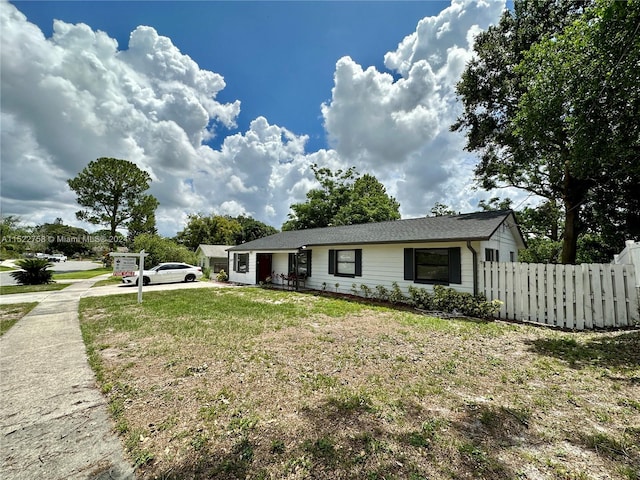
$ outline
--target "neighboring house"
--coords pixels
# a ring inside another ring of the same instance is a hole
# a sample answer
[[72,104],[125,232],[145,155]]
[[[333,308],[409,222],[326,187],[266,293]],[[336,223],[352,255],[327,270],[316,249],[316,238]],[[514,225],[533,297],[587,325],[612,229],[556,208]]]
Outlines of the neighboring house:
[[381,284],[389,289],[395,281],[405,293],[411,285],[430,288],[433,284],[447,285],[459,291],[477,293],[479,261],[517,262],[518,250],[526,247],[512,210],[475,213],[451,216],[431,217],[283,232],[229,248],[229,280],[240,284],[257,284],[272,276],[275,283],[279,283],[279,275],[295,273],[305,276],[305,287],[320,290],[324,284],[327,290],[349,292],[353,283],[360,287],[363,283],[372,289]]
[[217,273],[221,270],[227,270],[228,260],[227,249],[231,247],[228,245],[212,245],[200,244],[196,251],[197,265],[204,268],[210,268],[213,273]]

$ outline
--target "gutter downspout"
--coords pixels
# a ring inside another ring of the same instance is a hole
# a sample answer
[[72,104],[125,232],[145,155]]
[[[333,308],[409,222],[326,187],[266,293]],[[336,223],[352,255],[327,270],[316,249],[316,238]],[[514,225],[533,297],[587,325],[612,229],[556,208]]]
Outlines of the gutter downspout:
[[470,240],[467,240],[467,248],[472,252],[473,262],[473,292],[474,296],[478,296],[478,254],[471,245]]

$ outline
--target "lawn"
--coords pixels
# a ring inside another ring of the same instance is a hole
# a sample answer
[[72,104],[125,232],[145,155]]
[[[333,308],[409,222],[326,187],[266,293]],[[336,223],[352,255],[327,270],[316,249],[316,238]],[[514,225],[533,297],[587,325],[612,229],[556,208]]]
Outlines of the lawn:
[[640,332],[567,333],[529,326],[467,320],[445,320],[404,311],[304,294],[250,288],[149,292],[141,305],[131,296],[81,298],[81,326],[92,364],[122,439],[141,478],[362,479],[637,479],[640,472]]
[[122,282],[122,277],[111,276],[106,279],[102,280],[99,281],[94,284],[93,287],[97,287],[113,285],[121,284]]
[[7,332],[13,325],[35,307],[38,303],[22,303],[16,304],[0,305],[0,336]]
[[0,285],[0,295],[16,294],[23,293],[29,293],[47,291],[52,291],[64,289],[70,285],[69,283],[49,283],[51,284],[35,285]]
[[110,274],[114,271],[112,267],[107,268],[99,267],[94,269],[61,273],[54,273],[53,278],[55,280],[85,279],[93,278],[93,277],[105,274]]

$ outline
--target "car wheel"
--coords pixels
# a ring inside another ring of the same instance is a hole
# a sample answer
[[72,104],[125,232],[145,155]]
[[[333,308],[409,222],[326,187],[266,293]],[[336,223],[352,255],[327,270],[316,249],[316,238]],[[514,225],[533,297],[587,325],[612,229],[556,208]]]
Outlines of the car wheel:
[[150,284],[150,279],[147,277],[143,277],[143,286],[146,286]]
[[185,278],[185,282],[192,282],[196,280],[196,276],[193,274],[188,274]]

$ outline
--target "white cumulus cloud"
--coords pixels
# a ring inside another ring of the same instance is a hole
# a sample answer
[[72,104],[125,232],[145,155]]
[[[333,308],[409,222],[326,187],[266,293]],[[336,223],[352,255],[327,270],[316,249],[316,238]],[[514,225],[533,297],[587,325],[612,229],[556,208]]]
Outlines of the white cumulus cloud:
[[375,174],[399,200],[403,216],[426,215],[437,200],[460,210],[476,209],[477,201],[470,205],[468,196],[462,199],[455,195],[471,182],[472,168],[467,155],[463,152],[464,140],[462,134],[449,132],[449,127],[461,111],[455,92],[455,86],[467,61],[471,59],[474,35],[497,21],[505,6],[504,1],[453,0],[451,5],[435,16],[423,18],[418,24],[416,30],[400,41],[397,50],[384,54],[384,62],[390,72],[379,71],[373,65],[365,69],[347,56],[337,61],[331,100],[322,106],[322,111],[329,140],[345,163],[356,165],[361,173]]

